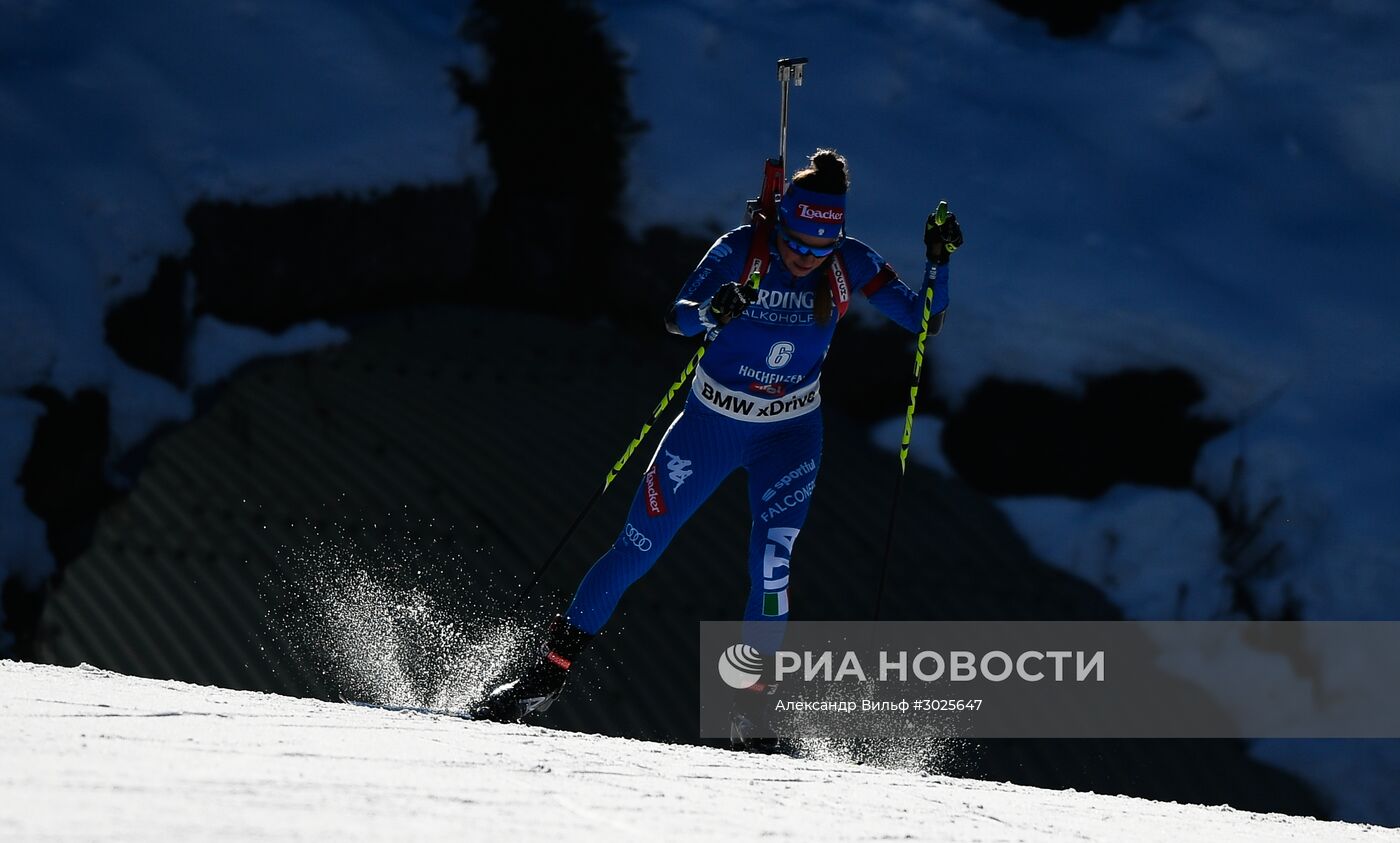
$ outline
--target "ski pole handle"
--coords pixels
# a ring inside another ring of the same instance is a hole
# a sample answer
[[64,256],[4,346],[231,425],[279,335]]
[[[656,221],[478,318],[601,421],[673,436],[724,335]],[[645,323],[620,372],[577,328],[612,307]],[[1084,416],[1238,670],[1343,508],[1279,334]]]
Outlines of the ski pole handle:
[[949,256],[957,250],[964,242],[963,234],[954,214],[950,213],[947,200],[940,200],[935,211],[927,217],[924,238],[927,259],[936,266],[941,266],[947,263]]

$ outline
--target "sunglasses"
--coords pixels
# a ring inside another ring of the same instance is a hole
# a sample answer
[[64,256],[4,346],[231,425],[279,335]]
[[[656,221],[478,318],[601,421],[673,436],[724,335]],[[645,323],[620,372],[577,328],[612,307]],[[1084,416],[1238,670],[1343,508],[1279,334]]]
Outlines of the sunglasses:
[[779,227],[779,235],[786,246],[793,251],[802,256],[824,257],[830,255],[840,246],[842,238],[838,238],[836,242],[829,246],[819,247],[811,246],[798,240],[784,227]]

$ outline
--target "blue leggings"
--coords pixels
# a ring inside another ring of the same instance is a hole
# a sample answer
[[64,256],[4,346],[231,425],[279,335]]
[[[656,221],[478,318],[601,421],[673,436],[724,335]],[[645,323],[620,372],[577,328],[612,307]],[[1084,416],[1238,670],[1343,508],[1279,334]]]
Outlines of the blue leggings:
[[692,399],[666,432],[634,498],[624,528],[611,548],[597,560],[580,584],[565,617],[584,632],[597,633],[609,620],[625,590],[651,569],[680,527],[737,467],[746,468],[752,522],[748,559],[751,586],[744,614],[747,642],[767,653],[780,642],[789,609],[788,588],[791,556],[813,494],[821,456],[822,424],[819,410],[784,421],[761,423],[728,418]]

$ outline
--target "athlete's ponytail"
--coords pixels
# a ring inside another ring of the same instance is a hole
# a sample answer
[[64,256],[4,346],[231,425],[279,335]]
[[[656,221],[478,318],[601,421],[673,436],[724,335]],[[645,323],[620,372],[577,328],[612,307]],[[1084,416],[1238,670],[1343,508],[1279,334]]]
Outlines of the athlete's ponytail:
[[[850,180],[846,159],[833,149],[819,149],[809,157],[809,166],[794,174],[792,183],[806,190],[824,194],[843,195],[848,192]],[[825,324],[831,319],[832,305],[831,291],[828,284],[819,284],[815,292],[814,313],[818,323]]]
[[836,195],[843,195],[847,193],[850,183],[847,160],[833,149],[819,149],[809,157],[809,166],[794,174],[792,182],[803,188],[815,192]]

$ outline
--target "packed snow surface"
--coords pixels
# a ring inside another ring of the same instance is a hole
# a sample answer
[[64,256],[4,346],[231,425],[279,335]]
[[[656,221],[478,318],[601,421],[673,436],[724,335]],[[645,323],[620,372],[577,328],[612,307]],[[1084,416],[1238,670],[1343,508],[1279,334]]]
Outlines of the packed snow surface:
[[104,671],[0,662],[0,794],[0,839],[273,839],[686,840],[936,839],[942,841],[1400,841],[1400,831],[1277,815],[914,774],[890,770],[484,723],[124,676]]

